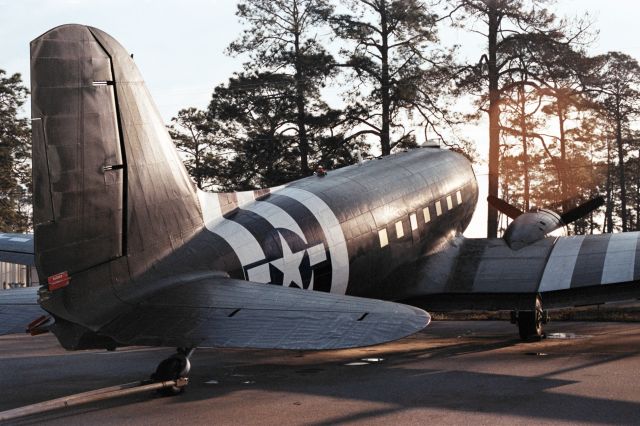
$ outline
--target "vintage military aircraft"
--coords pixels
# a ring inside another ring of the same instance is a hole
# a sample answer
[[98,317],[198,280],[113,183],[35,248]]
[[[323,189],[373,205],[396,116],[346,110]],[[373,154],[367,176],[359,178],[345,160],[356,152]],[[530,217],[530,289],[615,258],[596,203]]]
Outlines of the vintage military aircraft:
[[31,334],[51,330],[66,349],[107,348],[129,345],[169,346],[178,348],[178,354],[159,365],[155,378],[166,379],[186,374],[189,356],[195,347],[230,347],[324,349],[371,345],[405,336],[426,326],[431,318],[422,309],[499,309],[512,311],[522,337],[541,336],[545,307],[572,306],[638,297],[640,261],[639,233],[550,238],[549,233],[599,206],[597,200],[561,215],[545,209],[523,213],[496,198],[489,201],[514,219],[502,239],[468,239],[461,236],[476,206],[479,189],[470,162],[462,155],[445,149],[420,148],[313,176],[276,188],[234,193],[208,193],[197,190],[188,176],[131,56],[116,40],[96,28],[68,24],[51,30],[31,42],[34,214],[33,247],[23,236],[0,235],[1,258],[33,258],[43,285],[37,291],[30,289],[0,292],[0,332],[16,331],[43,310],[49,315],[29,324]]

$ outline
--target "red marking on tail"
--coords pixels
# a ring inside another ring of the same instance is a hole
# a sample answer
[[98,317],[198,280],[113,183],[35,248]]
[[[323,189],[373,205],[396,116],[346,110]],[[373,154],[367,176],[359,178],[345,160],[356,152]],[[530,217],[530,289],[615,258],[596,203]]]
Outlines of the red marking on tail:
[[70,280],[67,270],[63,272],[59,273],[48,277],[48,287],[49,291],[53,291],[64,287],[68,285]]

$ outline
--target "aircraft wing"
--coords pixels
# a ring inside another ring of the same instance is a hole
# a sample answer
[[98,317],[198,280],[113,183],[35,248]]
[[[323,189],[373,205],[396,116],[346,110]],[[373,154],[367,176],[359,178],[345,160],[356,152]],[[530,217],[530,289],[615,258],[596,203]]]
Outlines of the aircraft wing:
[[640,298],[640,232],[549,238],[543,239],[518,250],[512,250],[503,239],[460,239],[446,250],[423,261],[418,267],[419,275],[418,285],[404,302],[430,310],[489,309],[530,309],[536,295],[540,294],[544,308],[566,307]]
[[99,332],[123,344],[183,347],[217,347],[295,349],[303,350],[344,348],[373,345],[401,338],[424,328],[430,322],[430,315],[419,309],[395,303],[250,282],[222,277],[215,277],[176,285],[145,298]]
[[41,316],[47,314],[39,305],[37,301],[38,297],[38,287],[29,287],[25,288],[20,288],[5,290],[0,290],[0,335],[18,333],[24,333],[29,323]]
[[16,263],[30,266],[34,265],[34,255],[33,234],[0,233],[0,262],[5,262]]

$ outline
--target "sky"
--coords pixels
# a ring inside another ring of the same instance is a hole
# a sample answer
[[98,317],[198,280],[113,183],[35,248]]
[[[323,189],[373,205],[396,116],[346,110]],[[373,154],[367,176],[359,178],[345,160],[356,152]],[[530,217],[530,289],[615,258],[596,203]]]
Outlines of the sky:
[[[206,108],[214,86],[226,81],[233,72],[241,69],[244,58],[235,58],[225,55],[224,50],[238,35],[242,29],[235,14],[237,2],[233,0],[152,0],[0,0],[0,68],[11,74],[20,72],[25,82],[29,82],[29,42],[55,26],[68,23],[86,24],[99,28],[113,36],[132,54],[164,118],[168,122],[180,109],[192,106]],[[640,60],[640,4],[635,0],[558,0],[553,8],[559,16],[574,17],[588,12],[595,21],[594,27],[599,29],[599,37],[588,50],[594,54],[615,50],[624,52]],[[444,43],[459,44],[461,57],[476,58],[484,47],[481,40],[459,30],[446,29],[440,34]],[[486,170],[481,165],[477,170],[481,191],[478,211],[466,235],[482,237],[486,219],[485,190]],[[466,131],[476,141],[479,153],[484,156],[487,150],[486,136],[489,132],[484,121]],[[338,100],[337,93],[329,92],[329,96]]]

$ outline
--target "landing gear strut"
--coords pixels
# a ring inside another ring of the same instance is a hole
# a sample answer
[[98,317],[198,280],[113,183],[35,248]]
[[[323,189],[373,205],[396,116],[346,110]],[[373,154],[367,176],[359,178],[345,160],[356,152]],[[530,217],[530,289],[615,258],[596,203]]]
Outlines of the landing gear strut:
[[540,296],[537,296],[536,299],[534,309],[530,311],[511,311],[511,322],[518,325],[519,333],[521,339],[526,341],[529,340],[539,340],[544,337],[543,324],[548,323],[549,319],[548,312],[543,310]]
[[191,367],[189,359],[195,350],[195,348],[178,348],[177,353],[162,361],[151,376],[151,380],[155,382],[160,382],[174,380],[185,383],[182,386],[178,385],[160,389],[159,393],[166,396],[176,395],[183,392],[188,381],[187,377]]

